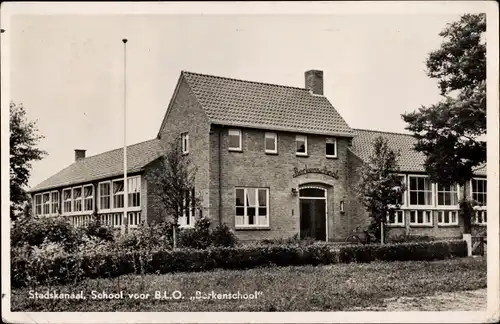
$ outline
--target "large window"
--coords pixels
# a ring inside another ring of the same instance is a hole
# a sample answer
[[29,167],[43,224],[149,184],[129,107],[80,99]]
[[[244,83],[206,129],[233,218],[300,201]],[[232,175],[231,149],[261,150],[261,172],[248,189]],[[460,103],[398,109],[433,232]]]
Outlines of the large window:
[[182,153],[184,154],[188,154],[189,152],[189,135],[188,133],[184,133],[181,135],[182,145]]
[[36,194],[35,197],[35,215],[39,216],[40,215],[42,214],[42,195],[40,194]]
[[413,176],[409,175],[409,191],[410,205],[427,206],[432,206],[432,186],[431,182],[429,178],[425,176]]
[[73,212],[81,212],[82,210],[82,187],[75,187],[71,190],[73,190]]
[[228,133],[229,135],[229,150],[234,151],[241,151],[242,149],[242,137],[241,130],[235,129],[230,129]]
[[112,184],[113,190],[113,208],[115,209],[124,207],[124,183],[123,179],[119,180],[113,180]]
[[93,207],[94,195],[94,189],[93,185],[87,185],[83,187],[84,195],[84,211],[93,211],[94,205]]
[[429,210],[411,210],[410,213],[410,225],[419,225],[432,226],[432,212]]
[[102,210],[108,210],[111,208],[111,204],[110,191],[111,183],[108,181],[109,182],[105,182],[99,183],[99,209]]
[[53,214],[55,215],[59,213],[59,192],[57,191],[52,191],[51,194],[51,214]]
[[71,213],[72,211],[72,192],[71,188],[68,188],[63,190],[63,213]]
[[305,156],[308,154],[307,147],[307,136],[303,135],[297,135],[296,138],[296,155]]
[[236,198],[235,204],[236,206],[235,227],[250,227],[269,226],[269,189],[265,188],[236,188],[235,192]]
[[195,222],[196,204],[195,188],[191,190],[187,191],[184,194],[183,205],[183,216],[179,217],[178,222],[180,227],[193,227]]
[[47,193],[43,193],[42,197],[43,207],[43,215],[49,215],[50,213],[51,202],[50,199],[50,194],[48,191]]
[[488,180],[484,179],[475,178],[471,180],[471,185],[472,189],[471,191],[472,195],[472,199],[479,203],[480,205],[485,206],[487,205],[487,181]]
[[266,132],[265,135],[265,153],[269,153],[276,154],[277,152],[277,134],[273,132]]
[[444,226],[449,225],[458,225],[458,211],[452,210],[446,210],[442,211],[438,211],[438,225]]
[[454,206],[458,205],[458,189],[457,185],[447,186],[447,187],[437,184],[437,205],[440,206]]
[[141,187],[141,178],[139,177],[132,177],[127,179],[128,185],[128,206],[131,207],[140,207]]
[[336,158],[337,156],[337,142],[335,138],[327,138],[326,140],[325,147],[325,151],[326,157],[331,158]]
[[[99,183],[98,187],[99,199],[99,211],[112,211],[116,209],[124,209],[124,182],[123,178]],[[141,203],[141,177],[138,176],[127,177],[128,207],[131,208],[140,209]]]

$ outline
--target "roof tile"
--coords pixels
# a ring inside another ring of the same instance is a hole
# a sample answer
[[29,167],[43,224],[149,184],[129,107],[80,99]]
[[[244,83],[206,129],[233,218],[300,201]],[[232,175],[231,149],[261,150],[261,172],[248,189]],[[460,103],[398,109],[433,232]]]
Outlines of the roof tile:
[[[50,177],[28,191],[33,192],[69,185],[93,181],[123,174],[123,148],[122,148],[87,157],[84,159],[77,161]],[[140,171],[148,164],[158,158],[164,150],[159,139],[153,139],[147,141],[127,146],[127,168],[129,173]]]

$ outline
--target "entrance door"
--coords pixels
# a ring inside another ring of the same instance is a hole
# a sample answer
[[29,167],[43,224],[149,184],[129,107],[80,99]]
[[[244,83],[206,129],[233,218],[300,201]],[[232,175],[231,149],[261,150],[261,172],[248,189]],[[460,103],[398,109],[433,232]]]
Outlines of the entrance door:
[[326,190],[319,188],[303,188],[299,190],[300,208],[300,239],[311,238],[317,240],[326,241]]

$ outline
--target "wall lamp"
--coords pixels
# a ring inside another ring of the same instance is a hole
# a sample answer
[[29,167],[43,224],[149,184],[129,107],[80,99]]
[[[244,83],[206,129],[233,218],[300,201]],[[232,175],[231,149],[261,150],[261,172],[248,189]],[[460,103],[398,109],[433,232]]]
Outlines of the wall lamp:
[[298,192],[296,188],[292,188],[291,191],[291,192],[293,196],[297,196]]
[[344,208],[344,201],[342,201],[344,200],[340,201],[340,206],[339,204],[340,208],[340,211],[342,214],[345,213]]

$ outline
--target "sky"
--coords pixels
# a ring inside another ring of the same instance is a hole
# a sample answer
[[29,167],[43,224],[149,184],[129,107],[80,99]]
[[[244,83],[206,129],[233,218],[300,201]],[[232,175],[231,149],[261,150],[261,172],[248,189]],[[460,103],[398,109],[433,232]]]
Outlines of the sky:
[[25,107],[30,120],[36,120],[40,134],[46,137],[39,144],[49,154],[42,161],[34,162],[29,186],[34,186],[74,162],[74,149],[86,149],[88,156],[123,146],[123,87],[124,51],[122,38],[127,38],[127,143],[131,144],[155,138],[181,70],[233,78],[304,87],[304,72],[312,68],[324,71],[324,94],[351,127],[396,132],[405,132],[402,114],[436,102],[440,99],[436,81],[426,76],[425,61],[428,53],[438,48],[443,40],[438,34],[449,23],[458,19],[460,14],[436,14],[384,14],[224,15],[13,15],[10,22],[10,100]]

